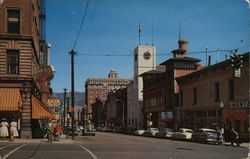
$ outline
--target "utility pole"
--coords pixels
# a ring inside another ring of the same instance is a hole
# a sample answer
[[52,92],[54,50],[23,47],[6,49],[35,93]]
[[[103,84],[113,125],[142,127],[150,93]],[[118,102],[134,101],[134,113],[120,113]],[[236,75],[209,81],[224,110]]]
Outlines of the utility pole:
[[71,97],[72,113],[72,140],[74,140],[75,125],[74,108],[74,56],[78,53],[73,50],[72,49],[69,53],[71,56]]
[[66,93],[67,89],[66,88],[62,89],[64,90],[64,103],[63,116],[63,129],[65,132],[65,120],[66,106]]
[[208,56],[208,47],[206,47],[206,66],[208,66],[208,58],[207,60]]

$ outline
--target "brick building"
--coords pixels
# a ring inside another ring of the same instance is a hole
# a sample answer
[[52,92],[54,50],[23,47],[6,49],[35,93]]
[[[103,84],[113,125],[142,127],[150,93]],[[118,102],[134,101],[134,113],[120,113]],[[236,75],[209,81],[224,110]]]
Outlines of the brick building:
[[15,119],[18,123],[21,133],[21,138],[30,138],[36,135],[40,127],[41,119],[55,118],[53,114],[46,106],[48,100],[52,92],[50,85],[50,81],[54,75],[54,69],[49,63],[49,46],[45,41],[44,23],[45,17],[44,9],[45,5],[44,1],[40,0],[27,0],[23,1],[17,0],[5,0],[0,2],[0,116],[7,118],[8,121]]
[[172,51],[174,57],[169,59],[159,65],[165,66],[164,69],[152,70],[144,73],[141,75],[143,78],[143,99],[146,99],[143,101],[144,123],[144,127],[167,127],[172,128],[176,130],[179,126],[178,112],[179,100],[179,88],[175,78],[198,70],[202,68],[202,66],[198,65],[199,59],[187,57],[188,51],[188,41],[183,39],[178,40],[179,48]]
[[249,105],[250,107],[249,98],[249,53],[243,55],[243,66],[241,69],[241,77],[237,78],[233,76],[233,70],[230,64],[230,59],[211,66],[178,78],[177,79],[178,84],[180,88],[179,95],[180,93],[180,112],[181,124],[182,126],[194,129],[202,127],[207,127],[214,128],[217,126],[222,127],[226,129],[233,128],[237,130],[242,137],[247,137],[249,133]]
[[100,102],[105,103],[107,99],[108,93],[114,90],[116,90],[127,87],[127,84],[133,79],[128,79],[120,78],[118,74],[113,70],[112,69],[108,75],[108,78],[88,78],[85,83],[85,100],[87,107],[89,118],[92,120],[93,113],[92,106],[95,102],[96,103]]

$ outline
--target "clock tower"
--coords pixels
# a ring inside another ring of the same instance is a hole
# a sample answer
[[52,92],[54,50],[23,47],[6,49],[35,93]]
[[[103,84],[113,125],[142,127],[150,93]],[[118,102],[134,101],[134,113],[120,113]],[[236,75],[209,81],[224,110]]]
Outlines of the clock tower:
[[135,48],[134,53],[134,76],[135,78],[141,74],[148,71],[153,70],[156,68],[156,50],[155,46],[143,46],[139,45],[139,46]]

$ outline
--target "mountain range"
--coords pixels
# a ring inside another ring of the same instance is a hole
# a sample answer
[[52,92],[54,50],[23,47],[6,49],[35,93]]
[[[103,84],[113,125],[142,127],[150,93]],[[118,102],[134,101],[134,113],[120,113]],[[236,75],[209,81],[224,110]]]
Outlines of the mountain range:
[[[76,106],[80,106],[81,107],[85,105],[85,93],[83,92],[75,92],[75,104]],[[52,98],[59,98],[62,103],[63,103],[64,99],[64,93],[53,93],[52,96]]]

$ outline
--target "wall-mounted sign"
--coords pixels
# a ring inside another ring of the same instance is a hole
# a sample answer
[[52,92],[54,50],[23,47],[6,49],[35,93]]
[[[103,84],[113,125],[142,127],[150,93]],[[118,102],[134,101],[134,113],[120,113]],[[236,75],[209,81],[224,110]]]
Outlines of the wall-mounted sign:
[[48,99],[48,106],[51,107],[59,107],[61,104],[60,99]]
[[250,107],[250,102],[248,101],[240,101],[236,102],[231,102],[230,104],[230,108],[245,108]]
[[161,119],[173,119],[173,112],[161,112]]

